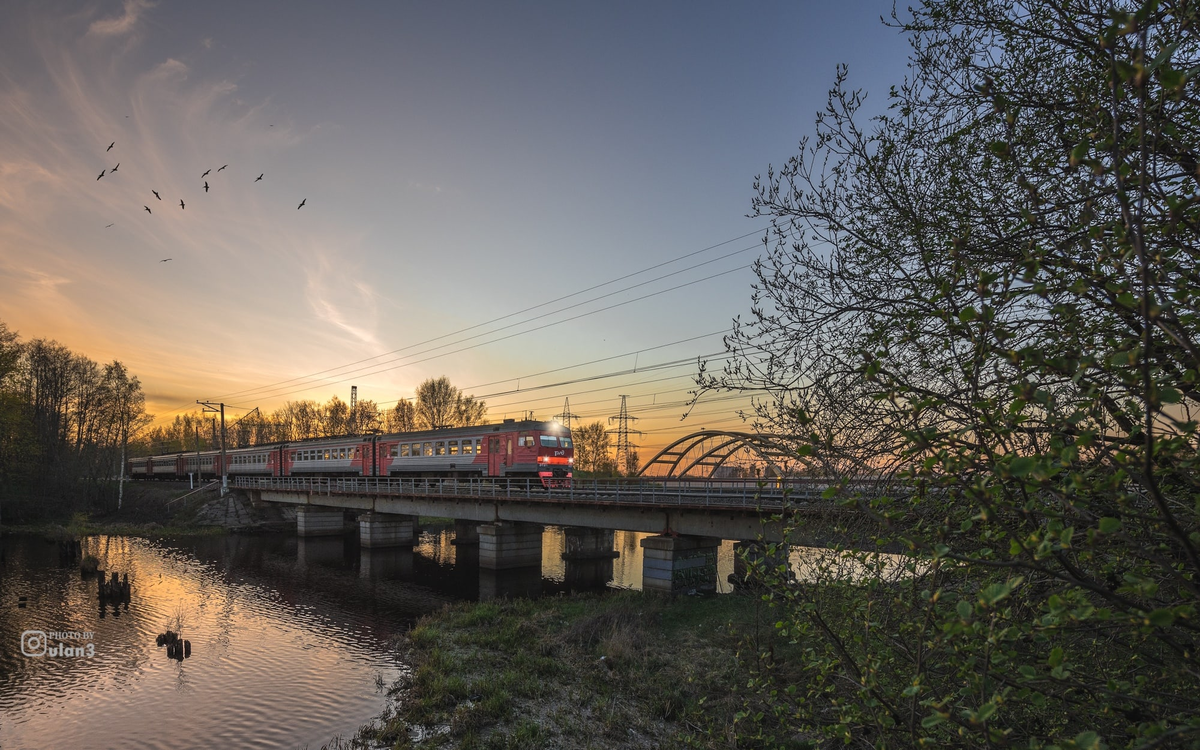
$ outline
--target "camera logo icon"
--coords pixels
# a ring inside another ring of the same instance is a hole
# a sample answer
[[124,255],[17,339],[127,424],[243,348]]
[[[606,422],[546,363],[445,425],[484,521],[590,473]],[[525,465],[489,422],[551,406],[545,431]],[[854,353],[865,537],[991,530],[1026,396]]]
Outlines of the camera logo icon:
[[46,632],[39,630],[27,630],[22,632],[21,637],[21,650],[22,654],[28,657],[41,657],[46,655],[48,642]]

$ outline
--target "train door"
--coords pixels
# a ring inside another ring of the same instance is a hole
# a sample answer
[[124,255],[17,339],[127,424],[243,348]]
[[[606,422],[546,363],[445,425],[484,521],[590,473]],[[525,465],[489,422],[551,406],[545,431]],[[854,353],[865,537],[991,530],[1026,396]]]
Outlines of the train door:
[[500,446],[500,438],[497,436],[492,436],[488,438],[488,476],[499,476],[501,467],[501,462],[502,456]]

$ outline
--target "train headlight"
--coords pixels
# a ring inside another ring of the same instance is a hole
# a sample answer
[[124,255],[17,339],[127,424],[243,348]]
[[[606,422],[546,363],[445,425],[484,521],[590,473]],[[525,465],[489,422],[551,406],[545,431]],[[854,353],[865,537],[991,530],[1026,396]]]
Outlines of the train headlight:
[[569,457],[571,458],[568,458],[568,463],[569,465],[573,465],[574,460],[573,457]]

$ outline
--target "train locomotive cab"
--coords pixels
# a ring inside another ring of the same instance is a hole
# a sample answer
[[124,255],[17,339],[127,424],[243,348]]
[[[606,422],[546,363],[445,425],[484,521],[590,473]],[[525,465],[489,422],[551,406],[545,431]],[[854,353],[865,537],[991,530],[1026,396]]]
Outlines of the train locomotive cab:
[[573,470],[573,447],[570,435],[565,427],[560,426],[556,429],[552,428],[534,432],[534,438],[537,455],[538,474],[546,488],[569,486]]

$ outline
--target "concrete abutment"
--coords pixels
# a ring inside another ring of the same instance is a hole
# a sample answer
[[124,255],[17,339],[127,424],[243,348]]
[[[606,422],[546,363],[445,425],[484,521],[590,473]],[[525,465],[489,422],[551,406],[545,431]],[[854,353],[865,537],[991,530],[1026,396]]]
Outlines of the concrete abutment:
[[643,571],[642,586],[644,591],[674,595],[695,593],[704,594],[715,593],[717,588],[717,550],[721,542],[719,538],[658,535],[644,538],[640,543],[643,550]]
[[501,570],[525,567],[540,567],[542,560],[542,540],[543,526],[535,524],[515,523],[494,523],[478,525],[479,545],[479,563],[482,569]]

